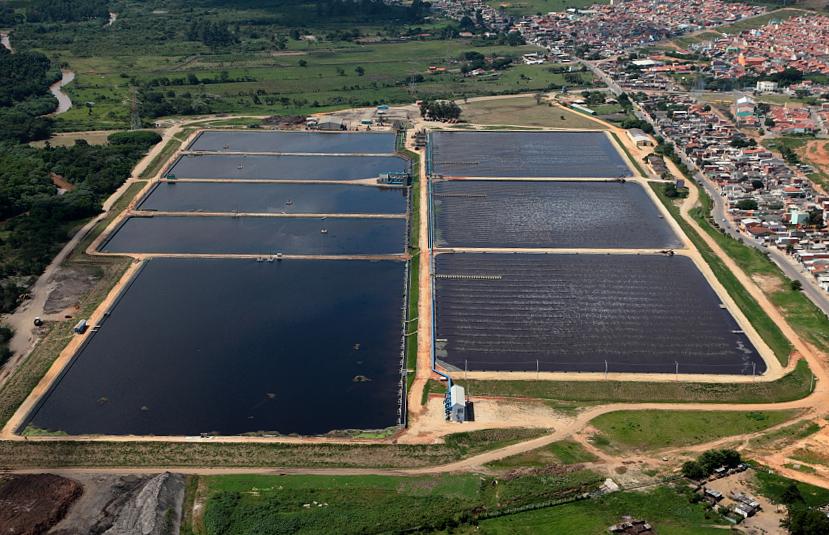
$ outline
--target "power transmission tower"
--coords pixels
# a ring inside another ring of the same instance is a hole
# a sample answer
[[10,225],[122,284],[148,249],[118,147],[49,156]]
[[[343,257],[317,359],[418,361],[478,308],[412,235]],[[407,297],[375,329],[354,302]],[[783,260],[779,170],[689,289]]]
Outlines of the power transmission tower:
[[142,129],[142,124],[140,114],[138,91],[136,87],[132,85],[131,89],[130,102],[131,111],[130,124],[130,129],[133,130]]

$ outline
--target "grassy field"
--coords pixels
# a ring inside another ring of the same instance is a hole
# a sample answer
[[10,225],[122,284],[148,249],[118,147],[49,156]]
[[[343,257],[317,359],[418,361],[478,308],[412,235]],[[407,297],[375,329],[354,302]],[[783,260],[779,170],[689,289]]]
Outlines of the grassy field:
[[548,472],[522,475],[518,477],[494,479],[477,475],[443,475],[403,478],[383,476],[221,476],[206,478],[205,493],[208,497],[204,515],[205,534],[292,533],[396,533],[406,530],[430,532],[456,526],[477,516],[542,502],[566,498],[596,487],[602,477],[585,470],[561,470],[554,473]]
[[807,364],[801,360],[793,371],[777,381],[764,383],[722,384],[683,382],[596,381],[492,380],[459,380],[455,382],[466,386],[478,395],[509,397],[524,397],[568,401],[595,402],[692,402],[715,403],[760,403],[801,399],[810,393],[810,381],[812,374]]
[[525,467],[541,467],[556,464],[563,464],[567,465],[597,461],[597,457],[585,449],[577,442],[570,440],[561,440],[544,447],[487,464],[490,468],[499,469],[509,469]]
[[729,436],[757,432],[779,424],[796,416],[799,411],[786,411],[719,412],[696,411],[620,411],[602,415],[592,420],[591,425],[596,428],[603,439],[596,441],[596,445],[604,450],[616,452],[645,451],[673,447],[683,447],[708,442]]
[[583,115],[558,106],[551,106],[546,103],[537,104],[535,98],[531,96],[478,101],[462,105],[463,119],[470,123],[489,125],[515,125],[577,129],[599,130],[606,129],[600,124]]
[[806,504],[811,507],[817,507],[825,505],[829,503],[829,489],[825,489],[804,483],[795,481],[758,469],[756,472],[756,477],[759,484],[759,493],[768,498],[774,503],[781,503],[782,494],[793,481],[803,497]]
[[646,520],[654,526],[655,532],[661,535],[721,535],[728,532],[730,524],[717,514],[707,512],[702,504],[689,503],[688,497],[668,487],[660,487],[644,492],[620,492],[611,494],[598,499],[579,502],[482,521],[476,530],[460,530],[455,533],[477,533],[483,535],[557,535],[561,534],[600,535],[606,534],[608,527],[621,521],[622,516],[627,515]]
[[446,436],[446,444],[414,446],[391,444],[323,444],[201,443],[52,441],[0,441],[0,468],[91,466],[104,467],[142,466],[147,467],[158,466],[315,467],[387,468],[411,468],[443,464],[486,451],[544,435],[549,431],[542,429],[477,430]]
[[749,441],[750,447],[754,448],[770,450],[775,449],[779,450],[783,447],[787,446],[818,432],[821,428],[815,421],[809,420],[801,420],[801,421],[788,425],[754,438]]
[[507,14],[518,17],[526,15],[545,14],[551,12],[563,11],[569,8],[586,8],[594,4],[607,4],[610,0],[488,0],[487,2],[490,6],[503,9]]

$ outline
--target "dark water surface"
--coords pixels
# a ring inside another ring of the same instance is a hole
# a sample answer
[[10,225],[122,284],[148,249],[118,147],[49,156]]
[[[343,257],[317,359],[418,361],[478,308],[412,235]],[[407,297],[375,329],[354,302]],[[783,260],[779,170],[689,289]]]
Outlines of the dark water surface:
[[190,145],[189,150],[202,151],[320,153],[368,153],[373,154],[394,153],[396,137],[394,133],[352,132],[347,133],[291,131],[205,131]]
[[402,188],[382,188],[370,186],[326,184],[284,184],[205,182],[159,182],[137,206],[142,210],[171,211],[236,212],[301,214],[306,213],[401,214],[406,212],[406,190]]
[[741,329],[691,260],[687,257],[654,255],[482,254],[440,254],[436,258],[436,340],[437,359],[459,369],[527,371],[605,371],[618,372],[676,373],[676,362],[680,373],[761,374],[767,367],[746,335],[735,331]]
[[156,259],[149,261],[112,310],[97,333],[88,333],[85,345],[27,422],[42,428],[77,434],[121,434],[194,435],[201,433],[237,434],[258,431],[315,434],[346,428],[377,429],[397,424],[401,331],[405,263],[392,261],[286,261],[271,264],[245,260]]
[[475,132],[443,131],[431,133],[432,173],[449,176],[490,177],[508,177],[593,178],[631,177],[630,169],[604,132]]
[[594,182],[469,181],[435,182],[432,187],[436,229],[436,245],[442,247],[589,248],[678,248],[681,242],[642,187],[636,183]]
[[408,163],[405,159],[395,156],[370,156],[266,155],[239,155],[205,154],[203,155],[184,155],[178,159],[168,174],[180,179],[276,180],[351,180],[376,178],[383,173],[397,173],[406,171]]
[[257,254],[268,255],[278,253],[304,255],[362,255],[395,254],[404,253],[406,221],[402,218],[390,219],[299,217],[166,216],[159,215],[154,217],[129,217],[100,248],[101,252],[118,253],[234,254]]

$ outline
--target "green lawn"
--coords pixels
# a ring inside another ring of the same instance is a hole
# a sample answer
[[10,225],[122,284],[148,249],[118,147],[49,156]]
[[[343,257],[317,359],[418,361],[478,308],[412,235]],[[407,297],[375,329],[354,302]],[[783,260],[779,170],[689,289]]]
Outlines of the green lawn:
[[206,535],[221,534],[228,535],[256,533],[335,533],[339,534],[364,533],[395,533],[407,530],[429,532],[467,521],[480,514],[570,497],[596,487],[602,478],[588,470],[523,475],[519,477],[494,479],[473,474],[412,477],[366,476],[221,476],[205,478],[207,501],[204,517]]
[[544,447],[521,454],[490,463],[489,467],[497,469],[507,469],[525,467],[541,467],[556,464],[576,464],[596,461],[597,457],[588,451],[577,442],[570,440],[561,440]]
[[580,114],[558,106],[552,106],[545,102],[538,104],[533,96],[519,97],[472,102],[462,105],[462,118],[469,123],[485,125],[515,125],[577,129],[600,130],[606,129],[603,125]]
[[679,382],[602,381],[488,380],[459,380],[455,382],[469,388],[478,395],[509,397],[526,397],[553,400],[589,402],[655,402],[760,403],[801,399],[810,393],[811,371],[805,361],[800,361],[792,372],[775,381],[750,383],[709,383]]
[[[768,498],[775,503],[780,503],[782,494],[785,490],[793,481],[784,477],[758,469],[756,473],[757,480],[759,484],[759,493]],[[825,489],[804,483],[794,481],[804,499],[806,505],[813,507],[817,507],[829,504],[829,489]]]
[[611,494],[596,500],[589,500],[482,521],[478,530],[459,531],[462,533],[478,533],[482,535],[606,535],[608,527],[621,521],[622,516],[629,515],[648,521],[660,535],[722,535],[728,532],[729,524],[717,514],[708,513],[702,504],[691,504],[687,497],[666,486],[644,492],[621,492]]
[[605,414],[593,419],[591,423],[605,439],[599,447],[613,451],[648,450],[695,445],[734,435],[756,432],[779,424],[796,416],[798,411],[791,410],[787,411],[716,412],[704,411],[621,411]]

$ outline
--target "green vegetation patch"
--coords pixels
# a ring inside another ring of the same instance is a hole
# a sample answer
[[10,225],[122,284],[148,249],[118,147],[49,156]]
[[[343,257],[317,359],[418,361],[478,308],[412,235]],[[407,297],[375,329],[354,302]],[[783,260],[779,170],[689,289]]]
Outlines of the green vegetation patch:
[[766,497],[774,503],[784,503],[784,494],[789,486],[793,483],[799,491],[806,505],[810,507],[817,507],[829,504],[829,489],[825,489],[804,483],[791,480],[784,477],[761,469],[756,469],[756,478],[759,485],[758,493]]
[[778,380],[767,382],[739,383],[702,383],[673,381],[669,382],[609,381],[488,380],[461,380],[455,381],[479,395],[506,397],[525,397],[552,400],[602,402],[690,402],[717,403],[766,403],[788,401],[804,398],[812,391],[812,373],[805,361],[799,361],[794,370]]
[[473,431],[445,437],[446,443],[431,445],[361,444],[229,443],[105,442],[101,441],[0,441],[0,466],[11,468],[77,466],[221,466],[254,467],[268,466],[297,467],[404,468],[411,468],[444,464],[511,444],[539,437],[547,433],[547,429],[525,429],[517,428]]
[[602,478],[590,471],[561,469],[554,471],[538,471],[496,479],[474,475],[442,475],[415,477],[363,476],[219,476],[209,478],[207,484],[208,497],[204,517],[206,535],[221,534],[232,535],[264,532],[283,533],[383,533],[410,530],[428,531],[444,529],[468,522],[477,516],[544,501],[566,499],[595,488]]
[[596,461],[597,457],[585,449],[582,445],[572,440],[561,440],[544,447],[487,464],[490,468],[507,469],[525,467],[541,467],[556,464],[576,464]]
[[520,97],[473,101],[462,105],[462,118],[469,123],[485,125],[516,125],[554,128],[598,130],[607,129],[604,125],[583,115],[547,102],[539,97],[524,96]]
[[707,511],[702,503],[691,503],[687,496],[669,487],[664,486],[644,492],[618,492],[593,500],[588,500],[481,521],[477,533],[488,535],[526,534],[551,535],[567,534],[590,535],[605,535],[608,527],[621,521],[622,516],[628,515],[650,522],[658,534],[689,535],[721,535],[727,532],[729,524],[719,515]]
[[605,414],[591,420],[591,424],[609,441],[609,445],[599,445],[602,449],[626,451],[631,450],[646,450],[695,445],[734,435],[757,432],[779,424],[797,415],[798,411],[753,411],[749,412],[727,411],[670,411],[649,410],[645,411],[621,411]]

